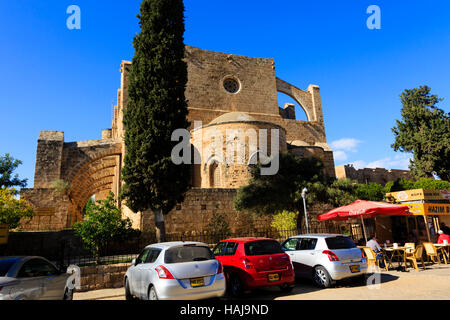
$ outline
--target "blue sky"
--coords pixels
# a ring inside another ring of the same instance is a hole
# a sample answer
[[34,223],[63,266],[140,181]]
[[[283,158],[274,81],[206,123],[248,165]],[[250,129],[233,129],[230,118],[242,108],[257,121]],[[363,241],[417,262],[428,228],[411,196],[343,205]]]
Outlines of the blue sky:
[[[335,150],[335,165],[353,163],[358,167],[407,168],[408,156],[393,151],[390,146],[394,139],[391,129],[400,115],[399,94],[405,89],[427,84],[433,92],[447,99],[439,106],[448,112],[450,93],[450,0],[414,1],[410,0],[382,1],[378,0],[320,1],[286,0],[281,2],[261,0],[236,1],[186,0],[186,24],[185,43],[205,49],[255,57],[275,58],[277,76],[303,89],[312,84],[320,85],[328,144]],[[17,172],[33,186],[36,147],[39,130],[64,130],[66,142],[101,138],[101,130],[111,126],[112,109],[120,82],[120,60],[131,60],[133,56],[132,38],[139,30],[136,15],[139,9],[140,0],[115,1],[97,0],[15,0],[0,2],[0,63],[2,74],[0,78],[0,103],[1,125],[0,154],[8,153],[24,162]],[[66,27],[67,7],[74,4],[81,8],[81,30],[70,30]],[[369,30],[366,25],[368,5],[377,4],[381,10],[381,30]],[[290,101],[280,94],[279,106]]]

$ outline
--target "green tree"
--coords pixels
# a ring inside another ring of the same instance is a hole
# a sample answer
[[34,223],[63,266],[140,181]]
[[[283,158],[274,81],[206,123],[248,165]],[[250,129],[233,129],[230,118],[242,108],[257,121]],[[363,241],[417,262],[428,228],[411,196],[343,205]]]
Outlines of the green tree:
[[212,238],[211,240],[215,243],[230,236],[231,234],[231,229],[227,220],[225,216],[221,214],[216,214],[218,213],[214,212],[212,217],[205,229],[211,236],[212,234]]
[[412,189],[424,189],[441,190],[450,189],[450,182],[448,181],[442,180],[438,180],[431,178],[421,178],[415,182],[414,183],[414,188]]
[[358,184],[356,181],[346,178],[344,179],[339,179],[335,180],[330,184],[326,187],[326,191],[325,198],[320,199],[323,201],[330,204],[334,207],[344,206],[358,199],[356,192],[357,192]]
[[384,189],[385,193],[392,192],[407,190],[418,189],[424,189],[441,190],[450,189],[450,182],[443,180],[437,180],[433,178],[421,178],[416,181],[401,178],[395,181],[387,183]]
[[[8,153],[4,156],[0,156],[0,189],[11,188],[16,187],[20,187],[24,188],[27,184],[27,179],[19,179],[18,174],[13,175],[13,173],[22,162],[23,161],[19,160],[12,158]],[[17,191],[16,192],[17,195]]]
[[25,201],[16,199],[15,196],[17,194],[16,190],[12,189],[0,189],[0,224],[8,224],[10,229],[14,229],[18,227],[20,223],[21,219],[30,220],[33,218],[34,214],[32,209],[30,205]]
[[422,85],[421,87],[412,89],[407,89],[400,95],[403,106],[401,112],[402,120],[396,120],[396,126],[392,128],[396,140],[392,146],[395,151],[408,152],[414,154],[409,167],[414,178],[439,176],[443,180],[450,180],[450,114],[445,112],[436,106],[442,100],[436,95],[430,95],[431,88]]
[[150,210],[154,211],[157,237],[158,241],[165,241],[164,216],[178,203],[183,201],[185,193],[189,187],[190,169],[188,164],[176,165],[172,162],[171,153],[177,142],[172,142],[171,137],[174,130],[189,127],[187,104],[184,94],[187,81],[187,66],[184,60],[184,6],[182,0],[144,0],[141,4],[139,17],[141,32],[133,39],[135,53],[129,75],[128,102],[124,111],[125,140],[126,152],[123,171],[124,188],[121,197],[126,200],[126,205],[135,212]]
[[99,259],[101,253],[105,250],[108,244],[114,241],[123,241],[138,235],[138,231],[133,229],[130,218],[122,219],[121,210],[116,205],[113,192],[110,192],[107,198],[96,203],[90,203],[86,208],[86,212],[83,221],[77,222],[73,225],[74,230],[81,238],[85,246]]
[[274,215],[271,224],[271,226],[281,233],[286,230],[292,230],[296,228],[297,224],[297,219],[298,213],[285,210],[284,210]]
[[[260,175],[260,169],[261,165],[255,166],[251,170],[251,178],[248,185],[238,189],[237,194],[233,201],[234,206],[236,210],[245,210],[260,214],[275,214],[284,210],[298,213],[297,226],[300,227],[304,215],[303,200],[301,196],[303,188],[312,188],[314,183],[322,181],[323,162],[316,158],[300,158],[290,153],[280,153],[278,174],[272,175]],[[314,195],[308,192],[307,197],[308,201],[313,199]]]
[[361,200],[382,201],[384,200],[385,194],[385,189],[382,185],[372,182],[371,182],[367,184],[358,184],[358,185],[356,189],[356,197]]

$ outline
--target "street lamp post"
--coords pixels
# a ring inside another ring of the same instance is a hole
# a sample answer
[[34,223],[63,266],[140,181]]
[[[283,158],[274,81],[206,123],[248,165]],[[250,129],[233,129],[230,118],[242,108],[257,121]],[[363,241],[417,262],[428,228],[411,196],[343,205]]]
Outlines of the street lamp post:
[[306,192],[308,191],[307,188],[304,188],[302,191],[301,195],[303,199],[304,211],[305,215],[305,219],[306,229],[307,233],[309,233],[308,216],[307,217],[306,202],[305,198],[306,196]]

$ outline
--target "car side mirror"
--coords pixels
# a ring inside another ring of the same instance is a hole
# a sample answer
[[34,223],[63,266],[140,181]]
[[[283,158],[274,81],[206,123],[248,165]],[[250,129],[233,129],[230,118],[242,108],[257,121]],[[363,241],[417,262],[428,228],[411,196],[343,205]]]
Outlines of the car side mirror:
[[136,265],[136,259],[132,259],[131,265],[134,266]]

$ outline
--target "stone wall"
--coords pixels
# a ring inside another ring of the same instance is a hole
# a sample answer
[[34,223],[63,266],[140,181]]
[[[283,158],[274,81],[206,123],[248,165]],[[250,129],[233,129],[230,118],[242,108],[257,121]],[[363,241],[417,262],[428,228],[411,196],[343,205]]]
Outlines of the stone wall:
[[[58,231],[70,227],[68,224],[68,197],[53,189],[47,188],[39,188],[27,189],[23,188],[20,193],[21,198],[27,201],[32,207],[36,215],[31,220],[25,219],[21,219],[20,229],[27,231]],[[40,209],[48,210],[41,215]]]
[[83,292],[93,290],[105,289],[110,288],[120,288],[124,286],[124,277],[127,270],[131,264],[129,263],[122,263],[120,264],[109,265],[89,266],[80,268],[81,274],[80,284],[81,288],[76,290],[76,292]]
[[64,133],[60,131],[41,131],[38,139],[36,157],[36,162],[34,182],[34,188],[49,188],[52,182],[60,178],[61,173],[62,157],[64,141]]
[[351,165],[343,165],[335,167],[335,172],[337,179],[348,178],[358,181],[358,183],[365,183],[374,182],[383,185],[390,181],[395,181],[400,178],[408,179],[408,180],[412,179],[411,175],[409,170],[399,170],[395,169],[387,170],[383,168],[374,168],[376,169],[368,168],[356,169]]
[[[165,216],[166,234],[174,233],[197,234],[207,230],[207,226],[210,222],[212,217],[219,214],[224,215],[231,229],[231,233],[239,233],[244,234],[253,230],[257,230],[261,231],[269,229],[272,218],[268,216],[254,217],[250,214],[234,210],[232,201],[236,194],[236,189],[209,189],[193,188],[187,192],[184,202],[179,205]],[[142,218],[143,224],[142,226],[144,231],[154,231],[154,214],[151,212],[145,212]]]
[[[192,138],[191,142],[202,163],[194,166],[192,180],[193,187],[210,188],[238,188],[247,184],[250,177],[249,162],[252,156],[255,165],[256,163],[256,153],[261,150],[265,150],[270,157],[272,150],[272,144],[278,146],[280,152],[286,152],[286,133],[284,129],[270,123],[252,120],[250,118],[245,121],[224,121],[207,125],[195,130],[191,134]],[[277,141],[272,141],[272,130],[277,130],[279,136]],[[225,115],[234,119],[240,115],[246,115],[241,113],[230,113]],[[261,138],[260,134],[266,132],[266,142]],[[233,159],[227,161],[228,154]]]
[[[188,101],[189,107],[193,107],[208,110],[218,110],[228,112],[234,111],[247,112],[255,112],[278,115],[278,107],[275,72],[273,59],[253,58],[231,54],[209,51],[189,46],[186,46],[185,56],[188,68],[188,81],[185,94]],[[234,77],[240,84],[240,91],[236,94],[228,94],[223,87],[222,82],[226,77]]]

